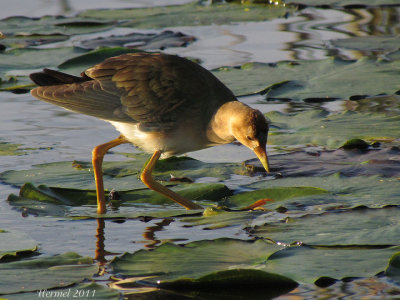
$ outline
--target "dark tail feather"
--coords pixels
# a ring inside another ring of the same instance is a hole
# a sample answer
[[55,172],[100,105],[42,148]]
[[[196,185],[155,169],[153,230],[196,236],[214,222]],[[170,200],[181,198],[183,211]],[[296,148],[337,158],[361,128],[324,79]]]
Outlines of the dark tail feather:
[[40,86],[44,86],[59,85],[64,84],[79,83],[91,80],[93,79],[89,77],[86,74],[82,73],[82,77],[78,77],[73,75],[71,75],[57,71],[44,68],[42,72],[33,73],[29,75],[31,80],[35,83]]

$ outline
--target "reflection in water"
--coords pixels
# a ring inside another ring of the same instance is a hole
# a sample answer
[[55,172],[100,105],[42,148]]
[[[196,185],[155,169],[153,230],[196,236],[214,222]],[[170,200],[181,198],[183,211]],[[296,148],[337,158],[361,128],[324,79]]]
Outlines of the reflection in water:
[[287,43],[286,51],[291,51],[293,59],[320,59],[327,56],[340,57],[344,59],[355,59],[365,56],[376,56],[384,54],[385,50],[367,50],[347,49],[335,47],[330,47],[327,41],[332,40],[356,37],[387,36],[394,36],[400,34],[400,7],[377,7],[375,8],[338,10],[332,9],[327,10],[310,8],[301,11],[297,17],[303,18],[300,20],[297,18],[291,18],[288,23],[281,25],[280,31],[295,33],[297,38],[294,41]]
[[[96,243],[95,254],[94,256],[95,260],[99,262],[100,266],[104,266],[108,261],[105,256],[113,255],[114,256],[118,254],[105,250],[105,220],[101,218],[97,219],[96,239]],[[156,239],[156,232],[161,231],[172,222],[175,220],[172,218],[166,218],[152,226],[148,226],[145,230],[142,235],[146,241],[149,241],[143,246],[150,249],[152,249],[162,241]],[[151,221],[146,219],[144,222]]]
[[147,248],[151,248],[149,249],[155,248],[155,246],[159,244],[161,241],[156,239],[155,234],[156,232],[161,231],[172,222],[175,221],[171,218],[167,218],[165,219],[164,219],[160,222],[155,224],[154,226],[150,226],[146,228],[146,230],[143,234],[144,239],[150,241],[149,243],[144,246]]
[[105,247],[105,237],[104,233],[105,225],[105,221],[106,220],[98,218],[100,219],[97,219],[96,242],[95,255],[95,260],[96,260],[101,264],[99,265],[104,265],[107,263],[107,259],[105,258],[106,254]]

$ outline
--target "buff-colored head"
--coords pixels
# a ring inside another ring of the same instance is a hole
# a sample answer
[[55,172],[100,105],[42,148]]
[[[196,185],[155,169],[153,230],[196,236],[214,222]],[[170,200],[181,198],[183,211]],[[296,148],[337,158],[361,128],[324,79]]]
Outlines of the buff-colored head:
[[268,158],[266,150],[267,136],[268,138],[269,123],[261,112],[246,106],[246,109],[242,109],[240,113],[237,113],[231,124],[231,131],[233,135],[239,142],[252,150],[256,155],[259,159],[266,171],[269,173],[269,167]]
[[269,127],[269,123],[261,112],[250,107],[238,101],[230,101],[222,105],[215,114],[210,124],[208,132],[209,138],[217,144],[224,144],[234,141],[235,139],[253,151],[259,159],[267,172],[269,171],[268,157],[266,151],[266,146]]

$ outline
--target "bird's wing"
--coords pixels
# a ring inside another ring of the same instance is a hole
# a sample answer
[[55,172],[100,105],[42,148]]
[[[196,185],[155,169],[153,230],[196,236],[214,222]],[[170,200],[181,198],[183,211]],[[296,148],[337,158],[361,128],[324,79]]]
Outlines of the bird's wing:
[[219,107],[222,103],[235,99],[232,93],[217,79],[209,72],[191,61],[175,56],[162,54],[132,53],[110,58],[99,64],[85,71],[85,75],[93,80],[70,84],[39,87],[32,91],[33,95],[43,100],[71,110],[101,118],[107,120],[116,121],[139,122],[142,130],[166,130],[178,125],[181,118],[200,118],[197,116],[213,111],[214,107]]
[[115,92],[114,89],[107,84],[96,80],[89,80],[79,83],[61,84],[46,86],[40,86],[32,90],[31,94],[37,98],[49,103],[60,106],[66,109],[96,117],[105,120],[124,121],[128,121],[131,119],[123,112],[123,108],[120,101],[120,95]]

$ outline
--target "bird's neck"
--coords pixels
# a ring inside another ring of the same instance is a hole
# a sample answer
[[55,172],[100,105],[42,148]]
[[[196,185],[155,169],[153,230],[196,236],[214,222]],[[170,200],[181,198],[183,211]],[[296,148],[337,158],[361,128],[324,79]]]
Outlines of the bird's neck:
[[233,134],[232,130],[234,122],[236,117],[247,110],[251,110],[251,108],[244,104],[238,101],[231,101],[223,104],[217,111],[213,116],[209,124],[207,131],[207,136],[208,140],[214,144],[224,144],[232,142],[236,139]]

